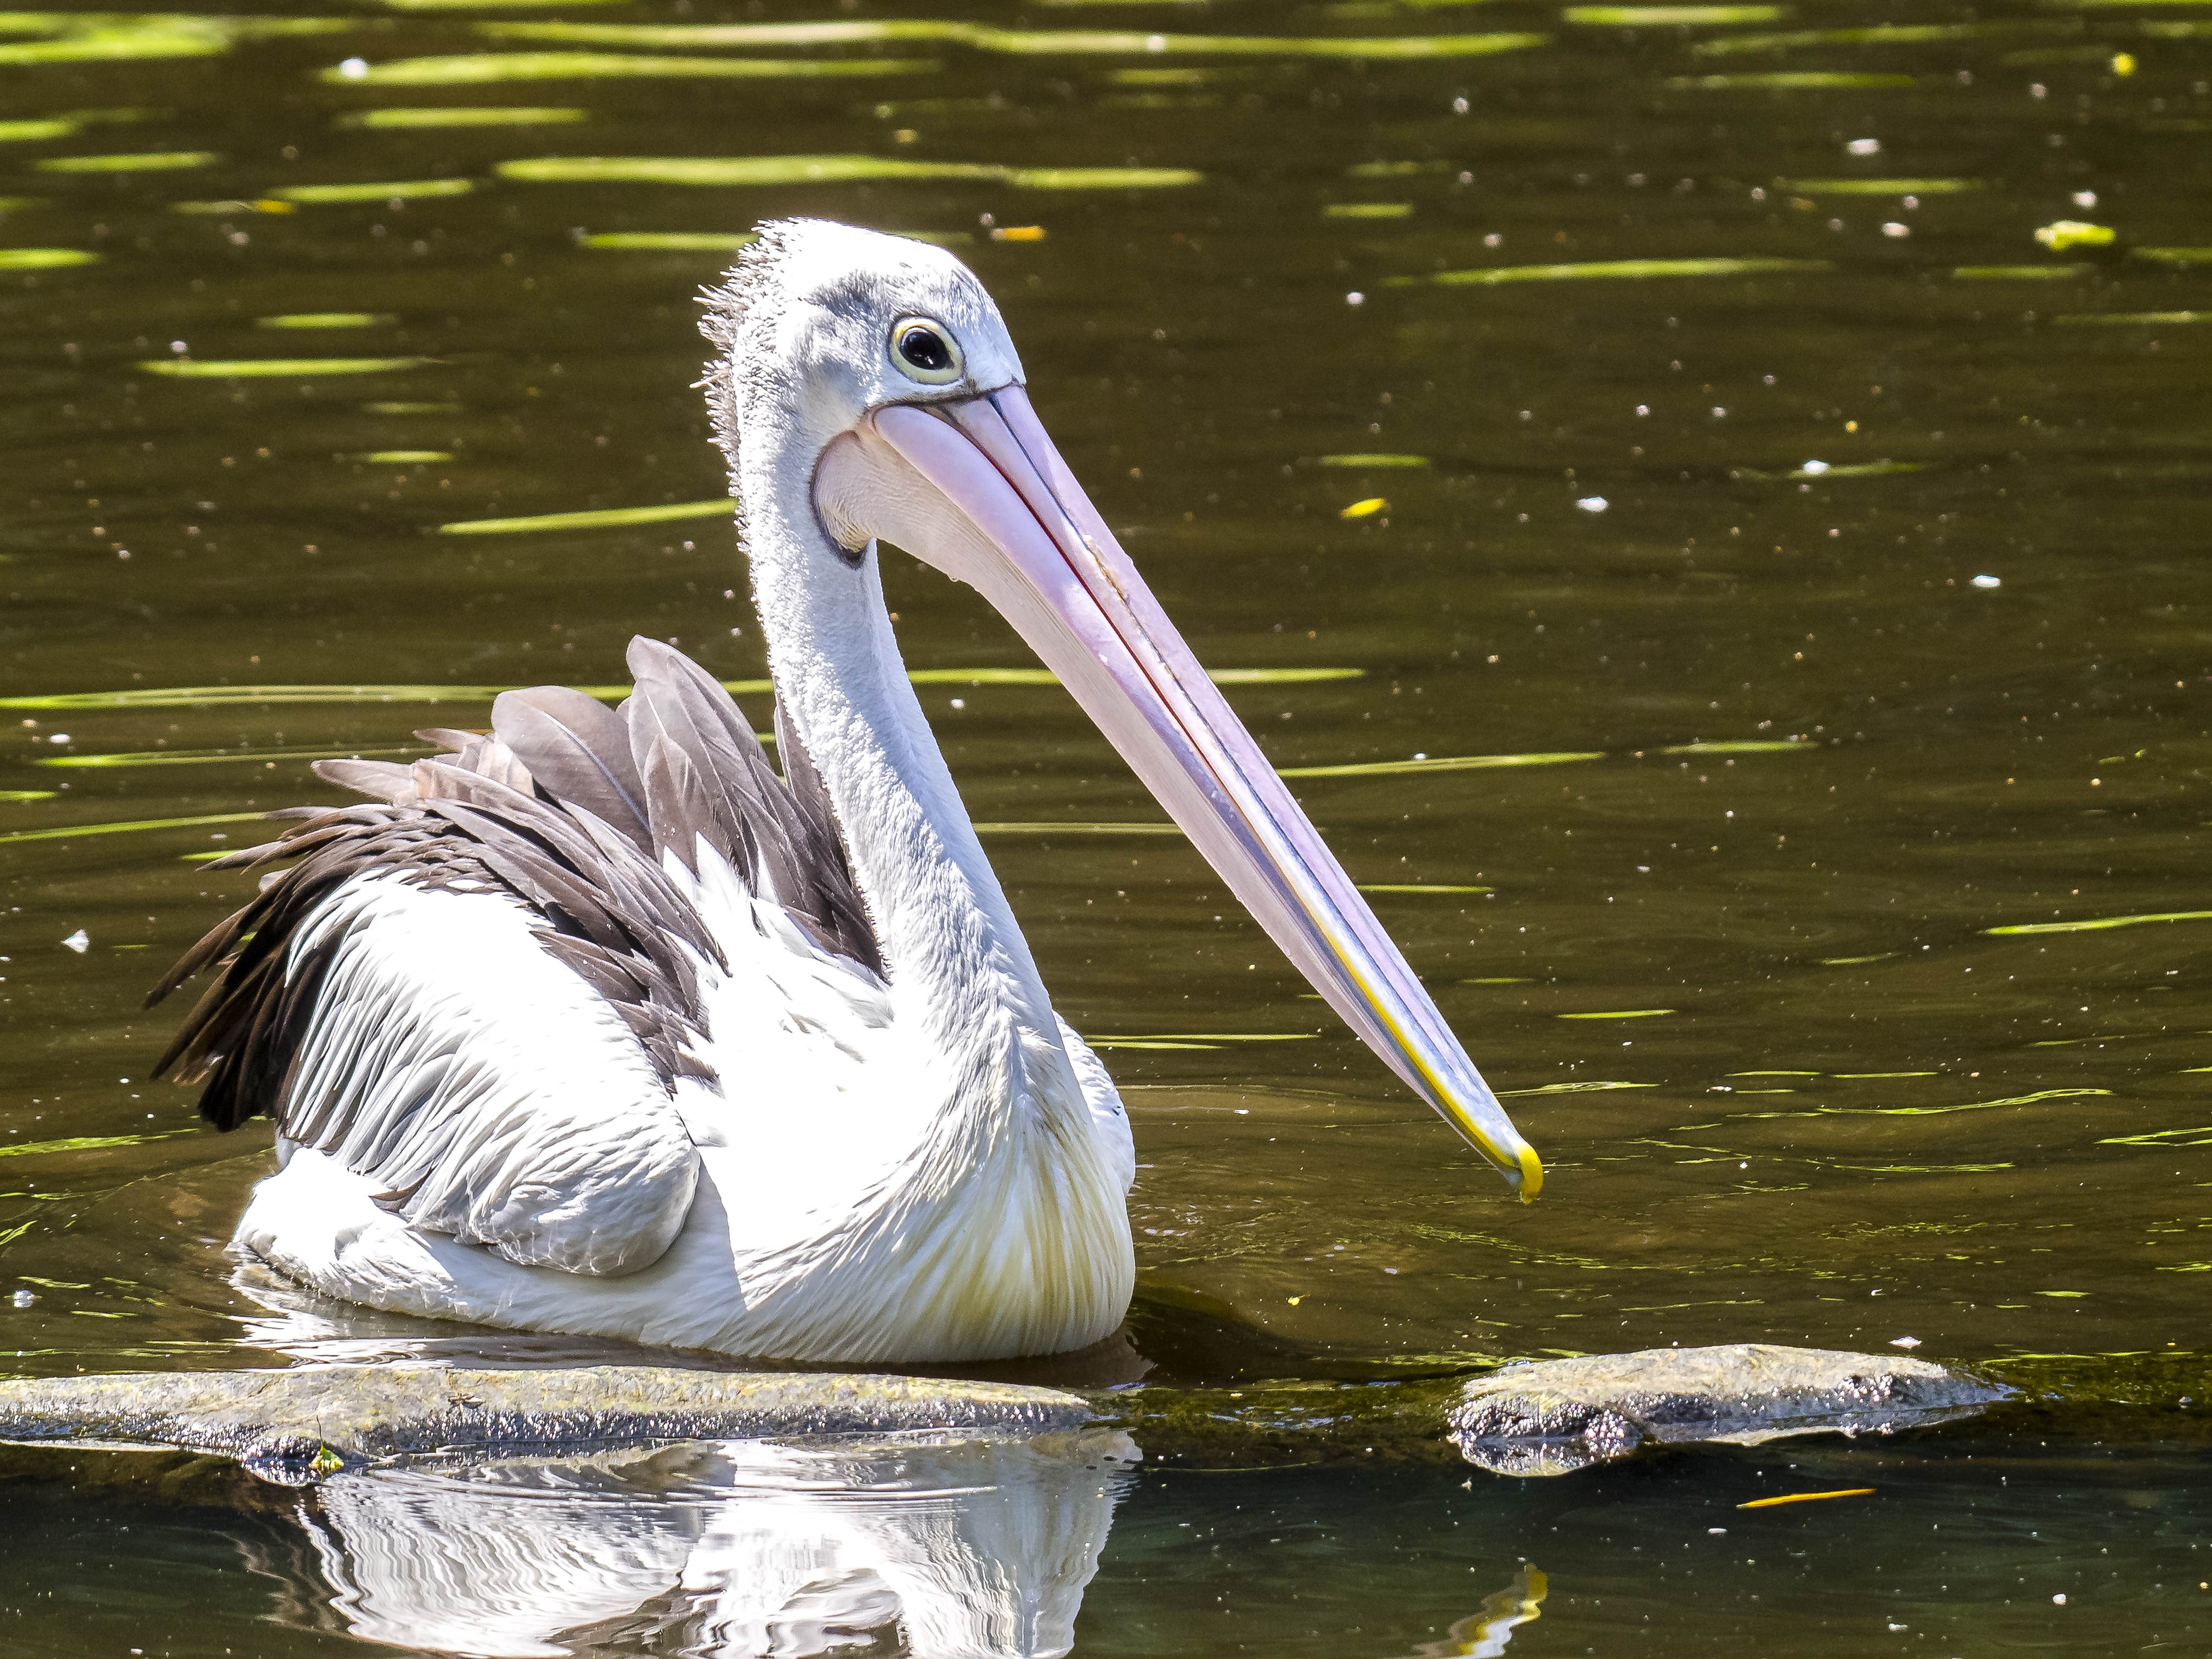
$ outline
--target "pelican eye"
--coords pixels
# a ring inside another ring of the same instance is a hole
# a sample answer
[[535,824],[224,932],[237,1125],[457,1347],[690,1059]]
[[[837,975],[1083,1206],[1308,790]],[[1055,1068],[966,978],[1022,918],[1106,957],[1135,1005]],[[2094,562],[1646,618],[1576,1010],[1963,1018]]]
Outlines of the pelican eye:
[[890,338],[890,352],[898,367],[910,378],[926,384],[942,385],[958,381],[963,371],[963,354],[949,332],[939,324],[926,319],[905,318],[893,324]]

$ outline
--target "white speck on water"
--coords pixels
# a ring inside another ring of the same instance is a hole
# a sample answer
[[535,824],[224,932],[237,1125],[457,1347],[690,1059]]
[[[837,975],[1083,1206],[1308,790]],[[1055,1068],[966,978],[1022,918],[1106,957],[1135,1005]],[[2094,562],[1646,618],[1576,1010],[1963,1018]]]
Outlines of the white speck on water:
[[1358,291],[1347,292],[1345,302],[1349,306],[1356,307],[1363,305],[1364,301],[1364,293]]
[[38,1299],[36,1293],[27,1289],[18,1289],[12,1294],[11,1300],[12,1305],[19,1309],[27,1308],[34,1304]]
[[1867,156],[1879,154],[1882,148],[1880,139],[1871,137],[1863,137],[1850,141],[1845,147],[1848,153],[1856,156]]
[[1470,106],[1469,99],[1462,95],[1454,98],[1452,104],[1453,112],[1456,114],[1464,115],[1469,112]]
[[2093,208],[2097,205],[2099,198],[2096,191],[2093,190],[2083,190],[2073,193],[2071,199],[2075,205],[2081,208]]
[[950,699],[950,707],[956,711],[964,709],[966,705],[963,698],[956,697]]
[[1899,222],[1887,222],[1881,227],[1883,236],[1892,239],[1900,239],[1909,237],[1912,233],[1910,226]]
[[1799,469],[1801,472],[1809,476],[1817,477],[1824,474],[1831,470],[1831,464],[1820,459],[1808,459],[1803,463]]
[[1727,1528],[1720,1527],[1712,1527],[1706,1529],[1709,1535],[1725,1535]]
[[189,350],[188,343],[179,340],[173,340],[168,343],[173,355],[182,356],[188,355]]
[[1711,416],[1716,419],[1725,418],[1728,414],[1728,410],[1722,406],[1713,406],[1711,410]]
[[1602,514],[1607,510],[1609,504],[1607,499],[1601,496],[1590,496],[1577,499],[1575,504],[1579,509],[1589,514]]
[[343,78],[349,80],[358,80],[365,78],[368,73],[369,66],[364,59],[358,58],[350,58],[342,62],[338,66],[338,73]]
[[1639,417],[1649,416],[1650,410],[1648,405],[1639,404],[1635,409],[1635,414]]
[[1993,589],[2002,586],[2002,579],[1993,574],[1984,574],[1976,575],[1971,579],[1971,585],[1976,588],[1985,589]]
[[1890,1345],[1906,1349],[1915,1348],[1921,1345],[1920,1339],[1909,1335],[1892,1340]]
[[65,744],[72,741],[70,734],[64,732],[58,732],[50,734],[47,740],[51,744]]
[[2053,1604],[2063,1606],[2068,1602],[2068,1596],[2063,1593],[2053,1594],[2052,1599]]
[[80,955],[88,950],[90,940],[87,932],[81,928],[59,942],[65,947]]

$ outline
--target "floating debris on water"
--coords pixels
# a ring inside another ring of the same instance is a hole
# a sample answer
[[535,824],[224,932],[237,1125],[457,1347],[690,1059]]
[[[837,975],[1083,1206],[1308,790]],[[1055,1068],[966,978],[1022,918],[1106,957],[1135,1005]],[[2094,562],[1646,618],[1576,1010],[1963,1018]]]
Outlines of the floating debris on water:
[[2063,252],[2076,246],[2090,247],[2112,246],[2117,240],[2117,233],[2112,228],[2086,222],[2059,220],[2039,228],[2033,234],[2035,240],[2055,252]]

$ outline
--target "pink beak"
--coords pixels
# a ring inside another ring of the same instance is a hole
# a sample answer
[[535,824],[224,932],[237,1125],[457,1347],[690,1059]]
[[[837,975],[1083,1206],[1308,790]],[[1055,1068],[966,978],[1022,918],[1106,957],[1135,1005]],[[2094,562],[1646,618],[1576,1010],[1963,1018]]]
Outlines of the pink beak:
[[884,406],[825,453],[817,475],[816,498],[830,520],[863,526],[980,590],[1034,648],[1279,947],[1369,1047],[1529,1200],[1541,1187],[1542,1164],[1508,1117],[1371,910],[1176,631],[1051,443],[1018,385],[958,401]]

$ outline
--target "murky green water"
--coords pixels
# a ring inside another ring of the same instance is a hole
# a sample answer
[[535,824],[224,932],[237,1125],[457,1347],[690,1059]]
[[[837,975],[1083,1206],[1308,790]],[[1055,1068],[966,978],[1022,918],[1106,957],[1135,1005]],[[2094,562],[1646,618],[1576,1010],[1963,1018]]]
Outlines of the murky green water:
[[[2078,1433],[1688,1455],[1545,1484],[1425,1466],[1085,1474],[1095,1565],[1041,1568],[1087,1652],[1569,1653],[2201,1651],[2212,1629],[2211,1466],[2181,1397],[2203,1395],[2212,1214],[2207,529],[2212,464],[2212,4],[1582,8],[1495,3],[554,4],[398,0],[325,13],[0,15],[0,1273],[37,1301],[0,1315],[24,1373],[422,1351],[424,1328],[272,1312],[231,1280],[221,1249],[267,1139],[203,1133],[184,1092],[143,1081],[174,1016],[137,1012],[143,988],[243,890],[191,861],[242,842],[254,810],[321,796],[307,757],[409,751],[415,726],[475,720],[489,687],[616,681],[631,632],[672,637],[735,679],[764,672],[726,517],[708,507],[725,487],[697,398],[693,296],[759,217],[810,212],[950,240],[1000,297],[1047,422],[1200,653],[1283,767],[1553,1169],[1543,1201],[1526,1209],[1333,1024],[994,616],[918,567],[887,567],[908,661],[1066,1013],[1106,1048],[1139,1124],[1139,1349],[1161,1380],[1389,1376],[1516,1356],[1761,1338],[2000,1364],[2142,1403]],[[192,1474],[58,1482],[52,1457],[9,1487],[0,1652],[281,1653],[377,1639],[533,1652],[465,1595],[422,1625],[423,1580],[372,1571],[382,1528]],[[576,1537],[691,1536],[744,1480],[695,1469],[628,1481]],[[734,1626],[642,1613],[652,1589],[586,1606],[592,1652],[750,1651]],[[1000,1474],[957,1521],[1005,1551],[1024,1480]],[[1733,1503],[1802,1485],[1875,1486],[1874,1498],[1740,1516]],[[1030,1636],[906,1638],[916,1652],[1051,1646]],[[453,526],[580,512],[615,520],[453,533]],[[852,1495],[895,1532],[902,1497]]]

